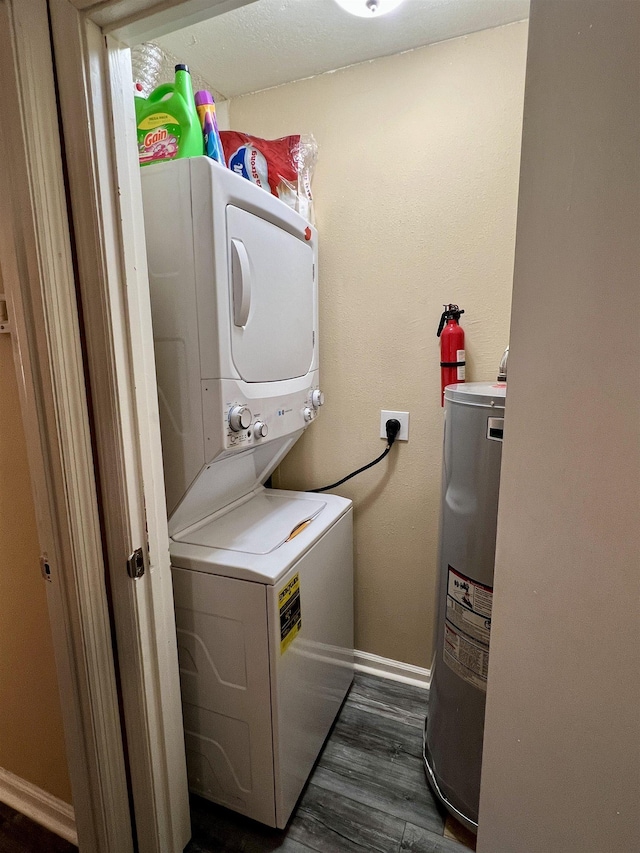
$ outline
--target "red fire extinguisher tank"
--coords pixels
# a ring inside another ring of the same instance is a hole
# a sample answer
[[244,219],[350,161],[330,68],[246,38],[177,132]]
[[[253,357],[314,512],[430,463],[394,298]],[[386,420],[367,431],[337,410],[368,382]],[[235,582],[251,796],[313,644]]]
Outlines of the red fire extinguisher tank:
[[437,333],[440,340],[441,392],[441,405],[444,405],[444,390],[447,385],[465,382],[465,369],[466,365],[465,352],[465,340],[464,331],[459,324],[459,320],[464,311],[454,304],[449,304],[444,306]]

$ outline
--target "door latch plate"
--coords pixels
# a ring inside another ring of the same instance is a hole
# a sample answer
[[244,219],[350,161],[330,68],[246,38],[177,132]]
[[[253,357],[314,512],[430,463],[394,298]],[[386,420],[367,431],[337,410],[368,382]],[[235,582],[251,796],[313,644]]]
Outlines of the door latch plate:
[[139,579],[144,575],[145,569],[144,553],[142,548],[137,548],[130,556],[127,561],[127,569],[129,576],[133,579]]
[[40,565],[41,573],[44,579],[49,582],[52,582],[51,568],[48,559],[43,554],[40,558]]

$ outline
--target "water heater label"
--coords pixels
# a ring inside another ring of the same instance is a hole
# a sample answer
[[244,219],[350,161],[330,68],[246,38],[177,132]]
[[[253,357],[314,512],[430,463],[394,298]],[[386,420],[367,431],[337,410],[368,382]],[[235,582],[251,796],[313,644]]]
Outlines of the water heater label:
[[445,630],[443,658],[448,667],[461,678],[486,692],[488,664],[488,648],[472,642],[461,632],[457,631],[446,622]]
[[297,572],[292,579],[278,592],[281,640],[281,655],[285,651],[298,634],[302,627],[301,616],[301,607],[299,574]]
[[482,690],[486,691],[493,589],[466,576],[449,566],[448,575],[444,645],[443,657],[446,664],[463,679]]

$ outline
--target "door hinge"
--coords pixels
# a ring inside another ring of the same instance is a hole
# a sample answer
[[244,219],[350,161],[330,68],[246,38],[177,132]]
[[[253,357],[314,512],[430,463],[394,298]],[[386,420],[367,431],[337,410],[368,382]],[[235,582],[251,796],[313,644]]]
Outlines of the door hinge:
[[145,562],[143,548],[137,548],[130,556],[127,561],[127,569],[129,576],[133,579],[139,579],[144,575],[145,569]]
[[45,555],[41,555],[40,560],[40,567],[41,573],[44,579],[49,582],[52,582],[51,569],[50,565]]

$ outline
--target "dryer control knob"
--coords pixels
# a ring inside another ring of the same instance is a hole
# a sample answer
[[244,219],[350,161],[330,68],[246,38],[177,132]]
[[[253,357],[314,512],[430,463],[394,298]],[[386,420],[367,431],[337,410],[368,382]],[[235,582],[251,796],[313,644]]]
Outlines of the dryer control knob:
[[320,407],[324,404],[324,396],[323,392],[318,389],[313,391],[311,395],[311,401],[314,409],[318,409]]
[[253,435],[255,439],[265,438],[268,434],[268,427],[266,423],[260,421],[256,421],[253,426]]
[[231,429],[236,432],[248,429],[252,421],[252,414],[248,407],[243,405],[232,406],[229,412],[229,424]]
[[309,407],[305,407],[303,411],[304,421],[308,422],[312,420],[314,415],[313,410]]

